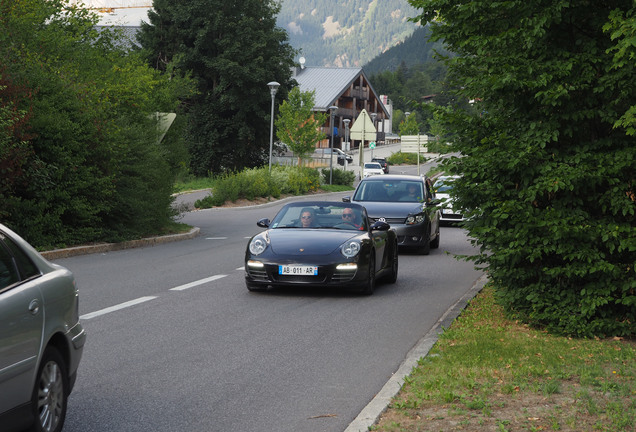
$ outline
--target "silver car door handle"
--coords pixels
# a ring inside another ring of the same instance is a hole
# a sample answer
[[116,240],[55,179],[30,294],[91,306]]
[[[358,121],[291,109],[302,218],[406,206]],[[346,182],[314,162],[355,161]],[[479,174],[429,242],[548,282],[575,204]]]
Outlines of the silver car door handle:
[[36,315],[39,311],[39,303],[37,299],[35,299],[31,301],[28,308],[30,313],[33,315]]

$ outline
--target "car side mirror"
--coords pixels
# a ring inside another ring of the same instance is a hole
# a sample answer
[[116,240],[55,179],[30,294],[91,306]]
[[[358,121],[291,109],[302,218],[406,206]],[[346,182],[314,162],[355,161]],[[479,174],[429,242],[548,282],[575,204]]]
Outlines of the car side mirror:
[[270,224],[270,220],[267,218],[263,218],[265,219],[262,219],[257,222],[257,226],[258,226],[262,228],[268,228]]
[[342,201],[345,202],[351,202],[351,197],[349,196],[344,196],[346,197],[342,197]]
[[377,221],[371,226],[371,230],[374,231],[386,231],[390,229],[390,225],[387,223],[383,221]]

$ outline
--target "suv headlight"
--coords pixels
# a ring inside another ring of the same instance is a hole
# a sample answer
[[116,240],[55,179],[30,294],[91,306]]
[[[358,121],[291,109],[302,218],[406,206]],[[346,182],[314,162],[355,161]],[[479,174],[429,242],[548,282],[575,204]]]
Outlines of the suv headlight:
[[269,236],[268,236],[267,232],[255,236],[251,241],[249,245],[249,249],[252,254],[257,256],[263,253],[267,248],[270,242]]
[[426,218],[425,214],[421,213],[420,213],[416,215],[409,215],[406,220],[406,225],[412,225],[422,223]]
[[361,246],[359,241],[355,240],[351,240],[344,243],[341,247],[341,252],[345,257],[350,258],[354,257],[360,252]]

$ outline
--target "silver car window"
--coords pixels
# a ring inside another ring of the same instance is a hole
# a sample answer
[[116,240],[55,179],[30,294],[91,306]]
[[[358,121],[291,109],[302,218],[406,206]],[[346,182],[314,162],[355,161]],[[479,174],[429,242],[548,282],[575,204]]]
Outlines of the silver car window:
[[16,264],[17,265],[21,280],[26,280],[33,277],[40,275],[39,270],[31,260],[18,245],[6,236],[2,238],[3,244],[8,248],[15,258]]
[[14,263],[13,258],[4,247],[0,243],[0,291],[16,283],[20,280],[16,267]]

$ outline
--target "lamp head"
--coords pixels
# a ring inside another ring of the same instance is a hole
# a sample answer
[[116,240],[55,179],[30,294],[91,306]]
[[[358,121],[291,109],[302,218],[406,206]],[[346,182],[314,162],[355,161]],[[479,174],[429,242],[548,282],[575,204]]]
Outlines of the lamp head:
[[274,81],[272,81],[267,84],[270,89],[271,94],[273,97],[276,93],[280,85],[278,82]]

